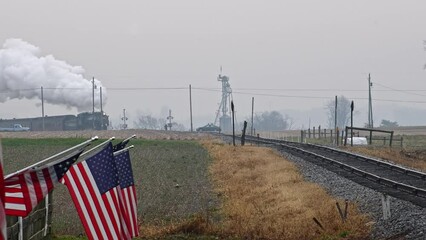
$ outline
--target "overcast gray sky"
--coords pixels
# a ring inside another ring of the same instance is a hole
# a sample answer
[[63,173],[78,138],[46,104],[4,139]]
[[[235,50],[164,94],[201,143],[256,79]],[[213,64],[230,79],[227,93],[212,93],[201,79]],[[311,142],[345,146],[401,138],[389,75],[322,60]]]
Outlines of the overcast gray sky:
[[[335,95],[342,95],[354,100],[362,122],[366,122],[368,87],[367,81],[368,73],[372,75],[375,122],[385,117],[398,121],[402,115],[388,112],[403,107],[417,113],[426,110],[426,73],[423,69],[426,59],[423,43],[426,38],[426,1],[395,1],[391,0],[371,1],[345,1],[339,0],[313,1],[231,1],[227,0],[203,1],[195,0],[169,1],[1,1],[0,6],[0,44],[11,38],[19,38],[39,48],[41,56],[53,55],[55,59],[84,68],[86,79],[96,78],[102,83],[108,97],[104,110],[117,124],[125,108],[132,123],[139,113],[151,113],[159,117],[165,115],[170,108],[176,120],[189,127],[189,108],[188,85],[192,84],[194,125],[199,126],[213,121],[220,101],[220,83],[216,80],[221,65],[224,74],[229,76],[239,120],[251,114],[251,98],[255,97],[255,112],[276,110],[293,112],[309,112],[313,109],[322,109],[327,101],[333,100]],[[39,116],[41,112],[40,101],[19,99],[0,103],[0,114],[2,118]],[[78,109],[61,107],[48,104],[44,107],[46,115],[76,113]],[[306,125],[307,118],[295,120],[297,126]],[[318,124],[325,124],[324,118],[318,118]],[[161,88],[156,90],[145,90],[141,88]],[[172,90],[163,88],[185,88]]]

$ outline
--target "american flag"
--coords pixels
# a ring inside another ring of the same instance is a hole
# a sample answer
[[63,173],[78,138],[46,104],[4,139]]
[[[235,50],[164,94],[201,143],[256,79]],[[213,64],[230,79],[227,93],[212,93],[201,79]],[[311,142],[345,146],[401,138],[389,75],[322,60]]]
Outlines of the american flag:
[[32,169],[10,176],[4,180],[5,188],[5,209],[6,215],[19,216],[26,217],[32,210],[54,187],[78,158],[82,151],[82,149],[69,154],[65,157],[51,163],[38,168]]
[[4,183],[3,168],[2,149],[0,142],[0,240],[4,240],[7,239],[6,224],[6,218],[4,201],[5,199]]
[[69,191],[77,210],[87,235],[89,239],[129,239],[131,238],[123,217],[120,205],[120,189],[117,168],[114,160],[112,144],[110,143],[100,151],[86,160],[72,166],[62,179],[62,183],[66,185]]
[[123,214],[125,217],[126,224],[132,237],[139,236],[139,229],[137,221],[137,201],[133,175],[129,151],[127,150],[114,156],[116,164],[117,164],[119,180],[120,184],[123,207],[122,206]]
[[113,152],[114,152],[124,149],[129,141],[129,138],[128,140],[124,140],[120,142],[115,145],[113,145]]

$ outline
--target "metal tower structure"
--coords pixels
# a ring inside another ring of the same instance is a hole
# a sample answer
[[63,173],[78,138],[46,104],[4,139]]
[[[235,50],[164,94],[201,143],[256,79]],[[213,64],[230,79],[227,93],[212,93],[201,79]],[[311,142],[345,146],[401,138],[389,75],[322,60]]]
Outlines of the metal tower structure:
[[217,79],[217,80],[221,82],[222,84],[222,95],[221,102],[217,111],[216,116],[214,123],[217,127],[217,123],[219,119],[219,125],[222,131],[226,132],[232,130],[231,125],[231,121],[230,112],[229,106],[231,99],[232,90],[229,83],[229,77],[221,74],[220,73]]

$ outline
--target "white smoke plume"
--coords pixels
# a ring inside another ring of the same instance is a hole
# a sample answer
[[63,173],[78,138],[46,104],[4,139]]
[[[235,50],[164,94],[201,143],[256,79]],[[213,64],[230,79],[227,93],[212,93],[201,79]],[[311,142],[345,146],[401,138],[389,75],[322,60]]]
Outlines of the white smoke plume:
[[[31,44],[20,39],[7,39],[0,50],[0,102],[4,102],[10,99],[41,99],[41,87],[43,87],[43,96],[44,102],[57,105],[62,105],[68,108],[76,107],[78,111],[87,111],[92,109],[93,100],[92,93],[92,79],[87,79],[83,78],[84,70],[81,66],[72,66],[64,61],[55,59],[52,55],[42,56],[39,48]],[[100,87],[102,87],[103,106],[106,102],[106,90],[98,79],[94,79],[95,87],[95,108],[100,109]]]

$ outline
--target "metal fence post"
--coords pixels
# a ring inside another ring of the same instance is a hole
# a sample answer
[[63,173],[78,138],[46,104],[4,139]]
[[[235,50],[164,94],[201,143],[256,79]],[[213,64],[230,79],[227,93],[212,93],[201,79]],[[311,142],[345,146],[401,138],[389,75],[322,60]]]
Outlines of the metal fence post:
[[319,124],[318,129],[318,138],[321,138],[321,127]]
[[344,146],[348,145],[347,144],[347,138],[348,132],[347,134],[348,130],[348,127],[346,127],[345,132]]
[[390,200],[390,196],[386,194],[382,194],[382,201],[383,217],[385,221],[391,217]]
[[369,141],[369,145],[372,145],[372,130],[368,131],[370,132],[369,137],[370,137]]
[[260,137],[260,136],[261,135],[257,134],[257,138],[258,142],[257,140],[257,144],[259,147]]
[[336,128],[336,146],[339,146],[339,128]]

